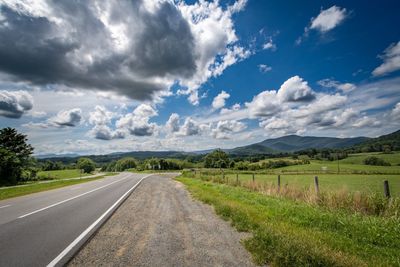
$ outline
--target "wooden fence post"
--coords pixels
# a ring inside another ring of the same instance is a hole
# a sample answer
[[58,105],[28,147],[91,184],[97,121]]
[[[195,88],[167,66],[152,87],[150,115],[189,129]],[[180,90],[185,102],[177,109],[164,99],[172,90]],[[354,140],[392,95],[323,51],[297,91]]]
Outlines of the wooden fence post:
[[236,173],[236,184],[240,183],[239,182],[238,173]]
[[388,180],[385,180],[384,183],[384,194],[386,198],[390,198],[391,197],[390,192],[389,184]]
[[252,178],[253,184],[255,181],[255,175],[256,174],[252,173]]
[[318,196],[319,193],[319,185],[318,176],[315,176],[314,179],[315,189]]
[[278,175],[277,181],[278,189],[278,193],[280,191],[281,183],[280,175]]

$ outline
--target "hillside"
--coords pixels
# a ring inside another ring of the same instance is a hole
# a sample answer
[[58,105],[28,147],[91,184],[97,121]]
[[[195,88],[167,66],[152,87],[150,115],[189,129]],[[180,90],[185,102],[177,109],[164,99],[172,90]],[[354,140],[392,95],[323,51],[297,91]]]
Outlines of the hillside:
[[373,138],[369,139],[364,142],[361,143],[353,146],[351,149],[354,152],[375,152],[388,150],[388,149],[392,151],[399,151],[400,149],[400,130],[397,131],[386,135],[379,136],[381,137]]
[[370,139],[365,137],[347,138],[319,137],[290,135],[272,139],[267,139],[263,141],[258,143],[232,149],[227,151],[231,154],[241,155],[250,154],[266,154],[270,153],[291,152],[313,148],[319,149],[330,148],[343,148],[350,147],[354,145],[362,143]]

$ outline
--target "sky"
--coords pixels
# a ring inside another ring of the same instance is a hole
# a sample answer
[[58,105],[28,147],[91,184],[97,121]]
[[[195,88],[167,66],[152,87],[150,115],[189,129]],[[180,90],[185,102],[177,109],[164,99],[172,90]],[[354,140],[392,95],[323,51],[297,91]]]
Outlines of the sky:
[[400,28],[400,1],[260,1],[256,0],[216,1],[151,0],[91,1],[0,0],[0,128],[11,127],[26,135],[35,149],[35,154],[103,154],[115,152],[154,150],[194,151],[216,148],[232,148],[286,135],[349,137],[363,136],[374,137],[400,130]]

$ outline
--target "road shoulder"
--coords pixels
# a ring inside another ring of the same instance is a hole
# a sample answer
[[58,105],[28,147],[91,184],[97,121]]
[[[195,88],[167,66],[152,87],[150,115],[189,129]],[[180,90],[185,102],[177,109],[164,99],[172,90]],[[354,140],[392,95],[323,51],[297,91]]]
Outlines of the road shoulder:
[[250,255],[239,242],[245,235],[237,232],[226,222],[216,216],[211,207],[192,199],[184,188],[182,184],[164,176],[155,175],[143,181],[143,182],[70,262],[70,266],[157,266],[253,266]]

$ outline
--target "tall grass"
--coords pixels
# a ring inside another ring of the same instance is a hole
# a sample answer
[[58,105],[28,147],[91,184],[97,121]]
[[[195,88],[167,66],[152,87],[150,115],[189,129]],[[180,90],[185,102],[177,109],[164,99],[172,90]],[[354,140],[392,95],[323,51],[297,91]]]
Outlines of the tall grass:
[[313,186],[305,187],[301,187],[285,184],[278,187],[275,183],[264,181],[251,181],[253,180],[238,181],[234,178],[220,175],[210,172],[201,172],[196,175],[192,172],[185,172],[184,177],[198,178],[204,181],[210,181],[216,183],[225,184],[233,186],[237,186],[246,188],[252,191],[259,192],[265,195],[290,199],[307,203],[311,205],[320,206],[332,210],[342,210],[350,212],[355,212],[367,215],[371,215],[389,217],[400,218],[400,197],[387,198],[382,195],[375,192],[351,192],[345,188],[338,190],[323,190],[317,193]]

